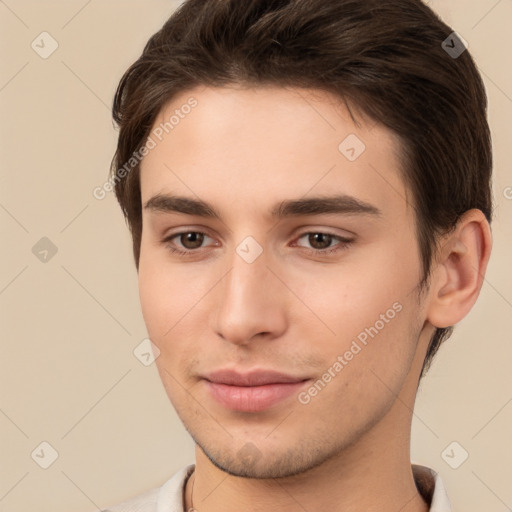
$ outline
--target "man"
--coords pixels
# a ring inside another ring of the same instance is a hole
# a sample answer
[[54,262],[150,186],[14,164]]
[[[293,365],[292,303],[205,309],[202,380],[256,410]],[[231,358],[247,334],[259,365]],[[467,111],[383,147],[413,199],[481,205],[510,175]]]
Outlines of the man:
[[114,117],[121,130],[112,169],[116,194],[131,229],[143,314],[165,390],[196,445],[196,463],[184,468],[163,485],[113,507],[110,511],[323,511],[438,512],[451,510],[443,484],[435,470],[410,463],[410,431],[416,391],[440,344],[476,303],[491,251],[491,151],[484,86],[462,39],[418,0],[188,0],[180,6],[122,78],[114,102]]

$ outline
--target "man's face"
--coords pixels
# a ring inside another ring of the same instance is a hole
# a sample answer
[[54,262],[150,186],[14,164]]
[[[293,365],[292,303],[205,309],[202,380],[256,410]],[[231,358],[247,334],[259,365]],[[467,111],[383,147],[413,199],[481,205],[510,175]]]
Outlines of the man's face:
[[[426,345],[425,305],[418,301],[417,287],[422,275],[412,207],[399,172],[399,144],[388,129],[368,122],[356,128],[347,110],[326,93],[282,88],[235,89],[199,87],[175,97],[158,116],[151,135],[156,145],[144,158],[141,168],[143,227],[139,269],[140,300],[149,336],[161,352],[156,362],[165,390],[193,439],[220,469],[243,476],[272,477],[291,475],[319,465],[374,430],[396,405],[396,396],[413,396]],[[306,204],[303,209],[283,208],[280,216],[270,214],[283,202],[326,198],[344,196],[337,212],[325,213]],[[174,211],[170,195],[208,203],[220,217]],[[157,127],[174,116],[167,134]],[[192,96],[198,103],[192,108],[183,107]],[[283,378],[263,372],[278,372]],[[235,372],[226,377],[222,370]]]

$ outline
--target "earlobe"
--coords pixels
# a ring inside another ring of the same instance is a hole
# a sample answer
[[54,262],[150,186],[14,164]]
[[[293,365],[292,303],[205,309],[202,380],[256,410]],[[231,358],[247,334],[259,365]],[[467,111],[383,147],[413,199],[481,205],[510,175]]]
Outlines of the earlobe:
[[482,212],[476,208],[466,212],[460,219],[454,231],[449,234],[443,242],[440,247],[433,272],[427,318],[432,325],[441,328],[454,325],[464,318],[472,308],[481,290],[492,246],[492,241],[489,223]]

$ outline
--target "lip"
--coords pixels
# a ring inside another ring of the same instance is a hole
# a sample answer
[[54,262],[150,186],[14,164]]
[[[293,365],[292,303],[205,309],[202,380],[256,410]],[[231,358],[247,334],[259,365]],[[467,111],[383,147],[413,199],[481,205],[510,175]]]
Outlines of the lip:
[[209,392],[214,399],[226,408],[237,411],[250,412],[256,412],[264,410],[280,402],[299,390],[310,378],[297,377],[270,370],[256,370],[246,373],[242,373],[231,370],[218,370],[203,377]]

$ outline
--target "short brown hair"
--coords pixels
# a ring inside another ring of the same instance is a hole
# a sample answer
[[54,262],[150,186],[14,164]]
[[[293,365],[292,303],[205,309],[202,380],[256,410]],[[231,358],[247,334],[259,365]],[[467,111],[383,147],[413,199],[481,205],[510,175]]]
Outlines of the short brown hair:
[[[416,217],[416,228],[424,272],[421,288],[427,283],[439,235],[453,229],[462,214],[472,208],[480,209],[491,223],[492,211],[491,177],[492,163],[491,139],[487,119],[487,99],[483,83],[472,58],[467,50],[458,55],[448,52],[449,48],[459,48],[462,40],[427,6],[419,0],[187,0],[176,10],[159,31],[150,38],[138,60],[126,71],[118,86],[113,103],[113,117],[119,127],[118,145],[111,166],[116,195],[131,230],[135,262],[138,269],[142,227],[141,197],[138,164],[122,180],[117,173],[147,139],[157,114],[176,94],[199,85],[216,86],[240,85],[250,87],[261,85],[293,86],[327,91],[354,106],[398,135],[402,143],[403,180],[412,193]],[[425,374],[441,343],[452,334],[453,327],[437,329],[430,342],[421,375]]]

